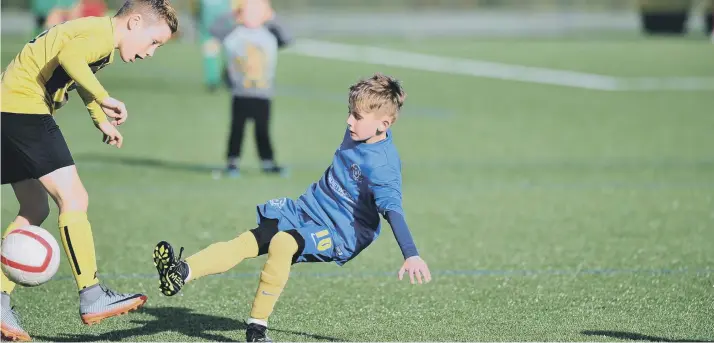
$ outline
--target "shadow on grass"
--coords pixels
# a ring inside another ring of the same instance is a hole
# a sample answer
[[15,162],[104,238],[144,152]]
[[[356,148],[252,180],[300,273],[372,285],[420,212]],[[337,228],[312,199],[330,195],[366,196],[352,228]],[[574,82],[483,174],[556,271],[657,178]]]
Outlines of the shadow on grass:
[[[152,320],[132,320],[131,323],[142,325],[135,328],[112,331],[97,335],[59,334],[58,337],[37,336],[33,338],[45,341],[68,342],[135,340],[137,336],[148,336],[168,332],[173,332],[186,336],[188,341],[198,339],[223,342],[236,341],[245,341],[244,331],[247,326],[244,322],[229,318],[197,313],[192,313],[191,309],[176,307],[145,308],[140,312],[156,317]],[[281,332],[301,336],[307,339],[326,341],[342,341],[341,339],[302,332],[270,328],[268,332]],[[228,336],[213,333],[217,332],[227,332]]]
[[662,337],[651,336],[637,333],[616,331],[600,330],[586,330],[581,332],[582,334],[590,336],[605,336],[610,338],[623,339],[637,341],[662,342],[710,342],[703,340],[693,340],[691,339],[675,340]]

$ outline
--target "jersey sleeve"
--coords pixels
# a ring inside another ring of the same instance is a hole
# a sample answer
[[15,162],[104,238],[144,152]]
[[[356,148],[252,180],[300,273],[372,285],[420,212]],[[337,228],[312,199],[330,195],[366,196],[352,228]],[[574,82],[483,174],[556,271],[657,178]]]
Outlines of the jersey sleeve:
[[392,211],[388,211],[386,217],[386,218],[392,228],[393,233],[403,255],[404,259],[419,255],[417,248],[405,219],[402,214]]
[[388,165],[376,169],[371,172],[369,183],[370,189],[372,190],[377,208],[380,213],[389,223],[392,229],[394,235],[405,259],[419,254],[410,231],[406,222],[402,205],[401,182],[401,173],[393,166]]
[[91,98],[101,103],[109,94],[99,82],[89,66],[89,64],[102,58],[111,53],[111,49],[107,52],[107,42],[98,38],[82,37],[78,37],[68,42],[57,55],[58,62],[69,76],[77,83],[78,87],[84,88]]
[[78,86],[77,91],[79,95],[82,99],[95,125],[98,125],[103,122],[106,122],[107,120],[106,116],[98,103],[87,90],[80,86]]
[[393,211],[403,215],[401,187],[401,172],[395,167],[390,165],[386,165],[374,169],[368,176],[369,187],[374,196],[375,203],[378,209],[379,213],[385,216],[388,211]]
[[272,19],[265,23],[265,25],[272,34],[276,37],[278,44],[278,48],[284,48],[292,43],[293,39],[287,32],[284,27],[278,19],[277,17],[273,17]]

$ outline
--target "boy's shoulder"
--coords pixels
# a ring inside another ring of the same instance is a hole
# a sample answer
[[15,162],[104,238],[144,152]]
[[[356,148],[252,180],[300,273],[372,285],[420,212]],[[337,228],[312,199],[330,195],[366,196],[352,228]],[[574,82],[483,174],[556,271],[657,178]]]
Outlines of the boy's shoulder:
[[237,25],[225,34],[225,38],[223,40],[224,44],[228,46],[241,46],[247,43],[260,46],[264,49],[268,49],[274,45],[277,50],[277,40],[268,29],[264,27],[256,28],[247,28],[241,25]]
[[112,26],[111,18],[106,16],[101,17],[83,17],[70,20],[56,26],[57,28],[78,29],[93,29],[97,27],[108,28]]
[[379,149],[370,149],[366,155],[361,168],[366,177],[370,179],[379,178],[383,178],[387,174],[397,176],[401,174],[401,160],[395,146],[392,144],[384,144],[379,147]]
[[[55,38],[48,39],[59,39],[64,41],[75,38],[87,38],[95,41],[103,46],[110,46],[113,50],[113,35],[114,29],[111,17],[86,17],[74,19],[65,22],[54,26],[41,34],[38,38],[50,36]],[[56,30],[56,35],[51,34],[52,30]]]
[[250,28],[242,25],[235,25],[233,33],[238,33],[242,36],[247,37],[259,37],[270,40],[275,39],[274,35],[270,32],[269,28],[264,25],[259,27]]

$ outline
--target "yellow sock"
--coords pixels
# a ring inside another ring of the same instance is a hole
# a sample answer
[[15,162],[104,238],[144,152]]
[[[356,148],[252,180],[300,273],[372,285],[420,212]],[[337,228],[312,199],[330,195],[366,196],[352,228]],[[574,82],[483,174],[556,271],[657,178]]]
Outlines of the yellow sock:
[[298,245],[295,239],[289,234],[284,232],[279,232],[271,241],[268,250],[268,258],[261,272],[260,283],[254,301],[251,312],[251,318],[266,322],[273,310],[278,298],[286,284],[288,279],[293,257],[298,249]]
[[59,219],[59,226],[61,238],[65,252],[74,275],[79,290],[97,284],[98,280],[96,275],[97,269],[93,237],[91,227],[85,212],[65,212],[60,214]]
[[[8,294],[12,292],[16,285],[14,282],[10,281],[4,273],[0,273],[2,275],[0,279],[0,287],[2,291]],[[3,239],[12,231],[19,226],[14,222],[8,226],[8,227],[3,235]]]
[[190,275],[187,281],[194,280],[203,276],[226,272],[247,258],[253,258],[258,256],[259,248],[253,232],[246,231],[233,240],[215,243],[193,255],[186,259],[190,269]]

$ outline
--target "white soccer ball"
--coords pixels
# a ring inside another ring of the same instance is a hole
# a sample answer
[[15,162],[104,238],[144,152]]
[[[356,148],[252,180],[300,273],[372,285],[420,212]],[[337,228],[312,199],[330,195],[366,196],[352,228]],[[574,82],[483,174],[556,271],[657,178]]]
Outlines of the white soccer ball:
[[30,225],[17,228],[10,232],[2,242],[1,253],[1,263],[3,272],[9,279],[18,284],[25,286],[35,286],[40,285],[48,281],[54,276],[58,269],[60,262],[59,247],[57,242],[53,236],[47,231],[40,227]]

